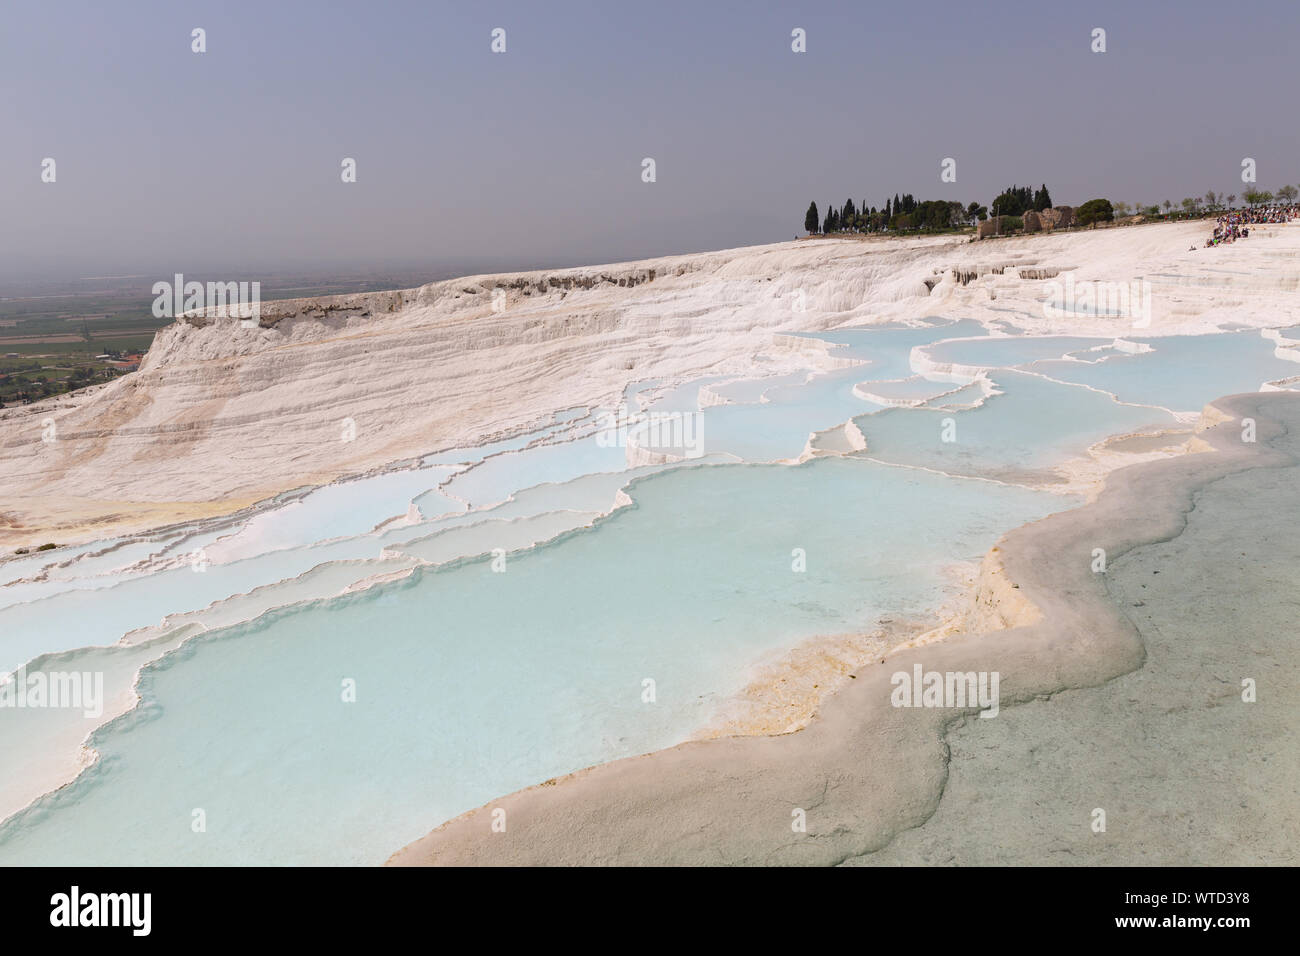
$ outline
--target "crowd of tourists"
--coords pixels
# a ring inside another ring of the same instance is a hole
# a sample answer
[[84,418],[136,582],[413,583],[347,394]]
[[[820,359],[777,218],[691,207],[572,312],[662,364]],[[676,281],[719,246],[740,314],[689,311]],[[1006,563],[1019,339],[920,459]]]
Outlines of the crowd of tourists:
[[1231,212],[1219,217],[1212,236],[1206,243],[1207,247],[1228,243],[1249,237],[1251,225],[1262,224],[1282,224],[1300,218],[1300,205],[1286,205],[1282,206],[1269,206]]

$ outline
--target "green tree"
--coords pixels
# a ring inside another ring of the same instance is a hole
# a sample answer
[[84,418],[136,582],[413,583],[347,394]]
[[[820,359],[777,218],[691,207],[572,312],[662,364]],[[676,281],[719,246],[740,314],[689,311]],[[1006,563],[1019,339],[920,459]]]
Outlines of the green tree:
[[1018,187],[1013,185],[998,196],[991,205],[992,214],[996,216],[1017,216],[1033,208],[1034,197],[1030,187]]
[[1109,200],[1098,198],[1089,200],[1081,205],[1076,212],[1076,221],[1080,226],[1085,226],[1100,222],[1109,222],[1114,220],[1114,210]]
[[807,211],[805,217],[804,227],[807,233],[814,234],[819,231],[819,215],[817,206],[815,201],[810,203]]

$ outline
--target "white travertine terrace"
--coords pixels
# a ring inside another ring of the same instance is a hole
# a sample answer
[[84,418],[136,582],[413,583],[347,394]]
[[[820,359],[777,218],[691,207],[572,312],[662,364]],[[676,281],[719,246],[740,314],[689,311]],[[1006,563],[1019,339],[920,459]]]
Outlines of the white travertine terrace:
[[[1045,280],[1019,278],[1071,269],[1075,282],[1149,280],[1161,308],[1146,335],[1212,331],[1221,326],[1278,327],[1300,322],[1300,227],[1259,227],[1245,243],[1187,250],[1204,239],[1205,223],[1141,226],[970,243],[954,238],[801,241],[617,265],[454,279],[404,291],[264,303],[259,326],[245,329],[237,319],[185,316],[160,332],[138,371],[107,385],[0,413],[0,551],[50,541],[65,544],[233,511],[278,493],[362,473],[437,450],[474,444],[540,423],[555,409],[615,404],[628,383],[653,379],[678,382],[702,375],[739,376],[838,367],[850,361],[789,333],[941,316],[966,317],[1030,332],[1123,337],[1130,323],[1101,315],[1044,316]],[[493,311],[493,290],[506,289],[505,309]],[[980,275],[965,285],[956,280],[957,272]],[[356,439],[343,440],[350,419]]]

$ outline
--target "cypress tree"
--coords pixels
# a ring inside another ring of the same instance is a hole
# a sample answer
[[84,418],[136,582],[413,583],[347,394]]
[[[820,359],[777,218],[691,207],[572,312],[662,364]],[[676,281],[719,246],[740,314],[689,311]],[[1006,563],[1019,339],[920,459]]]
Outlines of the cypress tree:
[[819,230],[819,215],[816,203],[812,201],[805,215],[804,229],[810,234],[816,234]]

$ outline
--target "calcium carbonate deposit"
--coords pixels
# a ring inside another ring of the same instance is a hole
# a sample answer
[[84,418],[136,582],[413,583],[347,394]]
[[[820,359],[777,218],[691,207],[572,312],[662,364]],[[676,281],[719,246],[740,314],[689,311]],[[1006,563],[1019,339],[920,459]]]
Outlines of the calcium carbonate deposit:
[[[13,675],[0,691],[0,863],[375,863],[445,820],[503,794],[582,767],[675,744],[719,725],[774,732],[800,726],[815,705],[751,693],[795,665],[822,692],[844,668],[937,624],[987,550],[1010,528],[1083,502],[1110,467],[1180,453],[1205,402],[1230,392],[1293,388],[1299,354],[1300,227],[1262,227],[1249,244],[1187,250],[1198,222],[994,241],[807,241],[603,267],[456,279],[413,290],[264,304],[260,324],[188,314],[160,333],[138,372],[99,388],[0,413],[0,670]],[[1118,287],[1142,289],[1119,309],[1095,307]],[[84,706],[49,706],[57,682]]]

